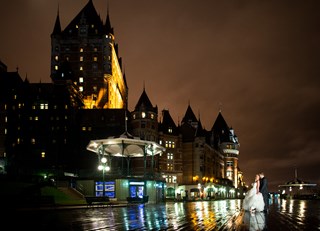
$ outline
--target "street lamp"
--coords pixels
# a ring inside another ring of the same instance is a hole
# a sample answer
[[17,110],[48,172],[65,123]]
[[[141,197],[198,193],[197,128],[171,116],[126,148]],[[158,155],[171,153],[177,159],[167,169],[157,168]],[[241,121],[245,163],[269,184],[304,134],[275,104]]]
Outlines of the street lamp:
[[101,159],[101,163],[99,164],[98,169],[99,170],[101,171],[102,169],[102,173],[103,189],[103,196],[105,196],[105,178],[104,180],[105,171],[109,171],[111,169],[109,168],[111,167],[107,166],[106,162],[107,164],[107,158],[103,157]]

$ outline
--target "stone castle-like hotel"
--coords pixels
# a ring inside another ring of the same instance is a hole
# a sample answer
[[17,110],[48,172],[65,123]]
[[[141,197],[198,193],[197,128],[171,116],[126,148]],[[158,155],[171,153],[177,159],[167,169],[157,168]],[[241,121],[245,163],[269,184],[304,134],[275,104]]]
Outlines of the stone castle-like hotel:
[[[188,105],[184,117],[177,126],[167,110],[162,110],[159,114],[157,106],[153,106],[144,88],[133,111],[128,111],[128,88],[113,30],[108,13],[106,20],[102,20],[95,10],[92,0],[89,1],[64,30],[61,26],[58,12],[51,37],[51,75],[52,83],[30,83],[26,77],[23,81],[18,72],[8,72],[5,64],[0,61],[0,166],[1,174],[17,179],[30,179],[37,181],[51,179],[71,182],[86,189],[86,194],[101,195],[101,172],[96,169],[101,159],[99,154],[86,149],[91,140],[101,140],[125,135],[126,139],[149,141],[163,147],[163,151],[156,155],[145,155],[141,157],[125,158],[108,155],[109,170],[103,177],[103,193],[112,197],[130,196],[141,191],[142,194],[154,195],[151,199],[156,202],[168,198],[196,198],[238,197],[244,184],[243,177],[238,165],[239,143],[233,129],[228,126],[220,111],[210,131],[206,130],[202,127],[200,119],[196,117],[190,105]],[[152,192],[150,182],[159,188]]]

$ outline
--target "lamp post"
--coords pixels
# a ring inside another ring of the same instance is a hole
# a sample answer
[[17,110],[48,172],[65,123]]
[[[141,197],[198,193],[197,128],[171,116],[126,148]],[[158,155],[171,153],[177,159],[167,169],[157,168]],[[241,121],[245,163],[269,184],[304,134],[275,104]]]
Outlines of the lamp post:
[[107,164],[107,158],[103,157],[101,159],[101,163],[99,164],[98,169],[99,170],[101,171],[102,169],[102,173],[103,189],[103,198],[105,195],[105,178],[104,180],[105,171],[109,171],[110,169],[110,168]]

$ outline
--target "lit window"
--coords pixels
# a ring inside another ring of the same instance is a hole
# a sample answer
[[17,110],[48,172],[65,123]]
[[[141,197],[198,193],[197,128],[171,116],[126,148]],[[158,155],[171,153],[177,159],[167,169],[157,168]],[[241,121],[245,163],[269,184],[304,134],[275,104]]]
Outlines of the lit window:
[[86,127],[82,127],[82,131],[86,131]]
[[151,114],[151,119],[154,119],[154,114]]
[[83,67],[81,65],[79,69],[81,71],[83,71]]
[[83,56],[80,56],[80,62],[84,61],[83,60]]
[[41,152],[41,158],[45,158],[45,152]]
[[40,119],[36,116],[34,119],[34,120],[38,121]]
[[58,67],[58,65],[55,65],[54,69],[55,67],[55,71],[56,70],[60,69]]
[[83,92],[83,86],[80,86],[79,89],[80,92]]
[[166,141],[166,142],[165,146],[169,148],[174,148],[174,142],[172,141]]
[[93,61],[97,62],[98,60],[98,59],[95,55],[93,58]]
[[37,143],[36,142],[35,138],[31,138],[31,143],[33,144]]
[[56,60],[54,61],[58,61],[59,58],[57,54],[54,59]]
[[168,128],[168,133],[172,133],[172,128]]
[[94,52],[97,52],[98,51],[97,47],[94,47]]
[[145,118],[146,117],[146,113],[144,112],[142,112],[142,118]]
[[97,92],[95,91],[97,91],[97,86],[93,86],[93,91]]
[[82,83],[83,83],[84,80],[83,77],[79,77],[79,82]]
[[83,52],[83,48],[80,48],[80,52]]
[[175,183],[177,182],[177,177],[175,176],[173,176],[172,182]]

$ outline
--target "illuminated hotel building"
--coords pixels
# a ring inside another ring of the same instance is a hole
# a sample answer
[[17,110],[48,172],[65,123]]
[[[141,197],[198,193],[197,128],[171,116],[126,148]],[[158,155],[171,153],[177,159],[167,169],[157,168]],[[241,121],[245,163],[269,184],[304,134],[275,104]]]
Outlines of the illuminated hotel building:
[[[126,132],[143,140],[159,143],[166,150],[161,154],[143,159],[135,158],[128,169],[132,173],[138,173],[140,169],[145,169],[144,175],[166,183],[166,196],[174,199],[178,193],[181,197],[188,191],[196,197],[203,195],[210,195],[217,185],[224,185],[234,189],[243,185],[239,180],[243,177],[238,165],[239,143],[233,129],[229,128],[220,111],[211,130],[205,130],[189,104],[181,122],[176,126],[168,110],[162,110],[158,116],[158,106],[153,106],[144,88],[133,111],[128,112],[128,89],[125,76],[122,71],[121,60],[118,55],[118,49],[108,14],[104,24],[94,8],[92,0],[88,2],[72,21],[62,31],[58,12],[51,37],[51,78],[53,83],[30,83],[27,79],[23,81],[18,72],[8,72],[6,66],[0,62],[0,80],[2,92],[0,103],[1,108],[0,115],[0,172],[6,173],[8,169],[15,174],[27,175],[41,171],[62,176],[66,172],[75,174],[80,178],[100,179],[101,174],[96,169],[98,157],[85,149],[91,140],[105,139],[110,136],[118,136]],[[119,171],[124,165],[123,160],[111,159],[112,166],[108,174],[112,177],[124,172]]]

